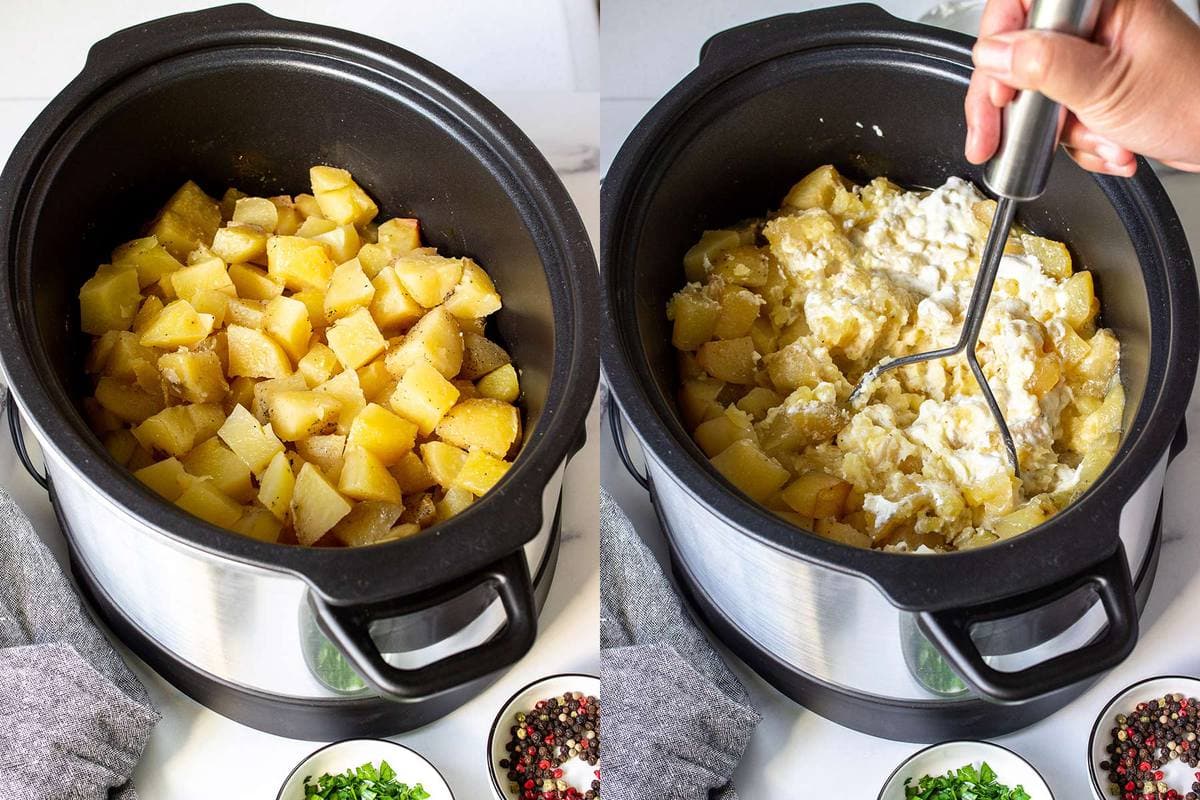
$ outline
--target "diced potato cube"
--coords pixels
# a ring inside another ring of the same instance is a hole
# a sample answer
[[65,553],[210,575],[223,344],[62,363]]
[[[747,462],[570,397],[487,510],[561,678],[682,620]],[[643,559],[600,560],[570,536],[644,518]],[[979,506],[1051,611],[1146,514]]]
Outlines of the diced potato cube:
[[292,298],[305,304],[308,311],[310,322],[314,328],[325,328],[328,323],[324,315],[324,292],[311,289],[293,293]]
[[215,351],[191,351],[183,349],[175,352],[165,354],[158,359],[158,367],[172,394],[182,398],[191,403],[212,403],[221,401],[229,389],[224,376],[220,358]]
[[175,502],[177,506],[210,523],[230,530],[241,519],[243,512],[242,506],[219,490],[210,480],[198,479],[190,482],[185,490]]
[[292,374],[291,362],[287,354],[279,343],[261,331],[234,324],[227,327],[229,354],[229,374],[234,377],[241,376],[256,378],[281,378]]
[[250,470],[241,459],[221,443],[218,437],[210,437],[196,446],[182,458],[183,467],[190,474],[197,477],[211,479],[216,487],[239,503],[249,502],[254,496]]
[[736,231],[728,230],[711,230],[704,231],[699,242],[691,247],[684,255],[683,261],[686,278],[688,282],[703,282],[706,278],[709,267],[722,252],[738,246],[741,242],[741,238]]
[[217,434],[221,439],[251,470],[256,476],[261,475],[277,453],[283,452],[284,446],[269,427],[264,428],[245,407],[236,404]]
[[338,488],[343,495],[359,500],[371,500],[398,504],[403,501],[400,488],[383,463],[370,451],[362,447],[352,446],[348,443],[345,452],[343,468],[339,477]]
[[396,480],[404,495],[408,495],[423,491],[437,485],[437,481],[425,466],[423,462],[416,452],[409,452],[399,459],[397,463],[390,467],[389,471]]
[[476,384],[477,390],[481,396],[509,403],[515,403],[519,397],[520,393],[519,380],[515,368],[509,363],[479,378]]
[[166,408],[148,418],[132,429],[132,433],[143,447],[152,452],[161,452],[171,456],[180,457],[191,451],[196,439],[196,426],[186,406],[175,406]]
[[269,415],[273,430],[283,441],[294,441],[316,435],[327,435],[336,431],[341,410],[341,401],[327,393],[306,390],[302,391],[284,391],[273,394],[269,402]]
[[462,487],[452,487],[446,491],[441,500],[435,502],[438,521],[444,521],[453,517],[460,513],[472,504],[475,498],[470,491]]
[[276,207],[277,215],[277,221],[273,232],[278,235],[286,236],[295,234],[302,221],[302,214],[289,196],[277,196],[268,199]]
[[456,318],[459,324],[461,330],[465,333],[472,333],[482,336],[486,335],[486,320],[482,318]]
[[379,225],[378,232],[378,243],[386,247],[396,256],[405,254],[421,246],[418,220],[411,218],[393,218]]
[[315,240],[318,236],[338,230],[338,225],[334,221],[319,217],[310,217],[305,219],[295,234],[301,237]]
[[194,307],[185,300],[176,300],[166,306],[148,325],[140,340],[142,345],[167,349],[174,349],[180,347],[192,347],[207,337],[213,331],[214,319],[211,315],[197,313]]
[[456,288],[463,273],[463,260],[432,255],[408,254],[397,259],[393,265],[393,269],[407,293],[424,308],[432,308],[443,303]]
[[391,532],[405,509],[400,504],[372,501],[362,501],[355,504],[350,513],[335,525],[331,531],[332,535],[348,546],[353,547],[365,546],[383,541],[391,538]]
[[707,342],[700,347],[697,356],[699,363],[710,375],[725,382],[744,385],[753,383],[758,358],[753,341],[749,336],[733,339]]
[[282,293],[283,286],[271,279],[265,270],[252,264],[234,263],[228,268],[228,274],[237,291],[238,296],[245,299],[260,301],[268,301]]
[[261,301],[239,298],[232,298],[227,301],[226,308],[227,325],[237,325],[250,329],[261,330],[265,328],[266,322],[265,304]]
[[1027,531],[1039,525],[1047,519],[1056,510],[1047,503],[1043,496],[1033,498],[1016,510],[1001,517],[995,522],[991,529],[1000,539],[1007,539]]
[[759,421],[763,419],[769,410],[783,402],[783,398],[772,390],[764,387],[754,387],[736,403],[736,407],[749,414],[754,421]]
[[396,464],[413,448],[417,432],[417,424],[397,415],[374,402],[366,406],[353,421],[347,440],[348,445],[360,447],[372,453],[386,466]]
[[366,400],[359,383],[357,373],[353,370],[345,370],[324,383],[315,387],[315,391],[326,392],[337,398],[341,403],[342,410],[338,422],[338,432],[344,435],[348,433],[353,421],[366,405]]
[[752,288],[761,288],[766,285],[769,271],[768,251],[752,245],[743,245],[721,253],[712,267],[713,276],[720,277],[725,283]]
[[444,378],[452,378],[458,375],[464,363],[464,338],[454,317],[441,306],[431,310],[414,325],[399,344],[387,352],[386,367],[396,377],[401,379],[411,366],[420,360],[433,365]]
[[743,439],[735,442],[710,460],[715,468],[737,488],[754,500],[760,502],[781,488],[790,477],[790,473],[774,459],[768,456],[750,439]]
[[1073,270],[1071,257],[1066,245],[1060,242],[1036,236],[1026,234],[1019,237],[1026,252],[1034,256],[1041,266],[1044,273],[1051,277],[1061,280],[1065,280],[1071,277]]
[[1092,272],[1085,270],[1076,273],[1067,280],[1063,286],[1064,297],[1063,308],[1064,315],[1068,323],[1077,331],[1084,327],[1095,315],[1098,304],[1095,297]]
[[142,302],[137,271],[131,268],[110,268],[100,270],[84,284],[79,293],[81,316],[81,326],[84,332],[98,336],[110,330],[127,330],[132,323]]
[[236,288],[228,273],[225,263],[217,256],[202,259],[170,274],[170,283],[177,297],[190,301],[201,291],[210,290],[218,291],[231,296],[236,296]]
[[127,465],[134,452],[141,447],[136,439],[128,429],[120,428],[104,435],[103,440],[105,448],[114,459],[123,466]]
[[312,436],[296,443],[297,452],[307,461],[316,465],[333,481],[337,481],[343,467],[346,442],[346,436],[333,434],[329,435]]
[[336,267],[324,297],[324,311],[326,319],[332,322],[351,313],[358,308],[370,306],[375,293],[375,288],[367,277],[357,259],[352,258]]
[[229,187],[225,192],[220,200],[219,205],[223,221],[227,222],[232,220],[235,210],[237,201],[247,197],[245,193],[234,187]]
[[301,193],[295,196],[293,204],[300,216],[306,219],[312,217],[323,218],[319,205],[313,195]]
[[816,208],[829,209],[833,204],[838,188],[845,188],[843,179],[834,167],[827,164],[814,170],[793,186],[783,200],[783,207],[801,210]]
[[759,317],[760,301],[759,296],[743,288],[737,287],[727,287],[721,296],[720,310],[714,332],[717,339],[735,339],[749,335],[753,322]]
[[1089,340],[1087,353],[1074,367],[1073,371],[1077,377],[1082,378],[1084,383],[1082,389],[1085,394],[1101,397],[1108,392],[1118,372],[1120,357],[1120,345],[1115,335],[1110,330],[1104,329],[1099,331]]
[[325,244],[330,255],[334,262],[339,264],[354,258],[360,248],[361,244],[357,229],[352,225],[343,225],[310,237],[314,240]]
[[818,471],[810,471],[801,475],[783,490],[782,498],[794,511],[804,516],[816,518],[838,517],[844,512],[846,500],[851,488],[851,484],[834,476]]
[[723,413],[725,409],[715,401],[725,387],[725,383],[708,377],[701,379],[684,381],[679,392],[680,411],[688,428],[693,429],[705,420],[714,418]]
[[190,417],[196,430],[196,441],[199,442],[215,436],[227,417],[220,405],[212,403],[204,404],[190,404],[183,406]]
[[729,409],[724,413],[697,426],[693,434],[696,441],[708,457],[716,456],[734,442],[741,439],[755,438],[751,420],[746,413],[736,409]]
[[292,497],[291,516],[297,539],[301,545],[309,545],[318,540],[351,511],[351,505],[337,490],[319,469],[306,462],[297,475]]
[[425,309],[410,296],[391,266],[385,266],[376,275],[373,281],[374,294],[370,306],[370,312],[381,329],[401,329],[412,325],[425,313]]
[[185,487],[190,481],[190,476],[186,473],[182,464],[176,458],[171,457],[137,470],[132,474],[137,479],[166,500],[173,502],[182,495]]
[[418,362],[406,371],[389,400],[389,404],[392,410],[417,424],[422,435],[429,435],[458,398],[461,393],[431,365],[426,362]]
[[481,449],[475,448],[470,451],[454,479],[453,486],[462,488],[477,496],[485,495],[501,479],[511,466],[509,462],[497,458]]
[[274,543],[278,541],[283,525],[268,510],[252,506],[244,508],[242,516],[234,525],[232,530],[247,537],[266,542]]
[[296,236],[273,236],[267,242],[268,274],[275,280],[293,291],[312,290],[323,292],[328,284],[335,267],[323,243]]
[[369,196],[352,178],[349,172],[343,169],[325,166],[313,166],[310,171],[313,192],[322,215],[342,225],[350,224],[357,225],[364,224],[372,220],[378,212],[377,206]]
[[298,372],[302,374],[309,387],[314,387],[324,382],[341,370],[341,366],[332,350],[322,343],[318,342],[310,347],[308,351],[299,361],[297,365]]
[[156,237],[150,236],[129,241],[116,248],[112,254],[112,265],[119,269],[132,268],[137,271],[139,287],[144,289],[160,281],[163,277],[180,269],[184,266],[161,246]]
[[815,521],[812,531],[823,538],[827,539],[854,547],[867,548],[871,547],[873,543],[871,537],[850,525],[831,518],[824,518]]
[[326,342],[347,370],[354,370],[372,360],[386,349],[386,341],[366,308],[359,308],[352,313],[340,319],[326,331]]
[[139,336],[142,334],[157,315],[161,312],[164,307],[163,301],[158,297],[154,295],[146,297],[134,318],[131,328],[133,332]]
[[248,197],[237,199],[231,219],[235,224],[256,226],[268,234],[275,233],[280,214],[280,210],[276,203],[269,199],[258,197]]
[[273,396],[279,392],[290,391],[302,391],[309,388],[303,377],[297,373],[293,374],[284,378],[269,379],[256,382],[253,386],[252,397],[253,401],[250,409],[260,424],[265,425],[271,422],[270,413],[270,403]]
[[467,380],[475,380],[511,362],[509,354],[499,345],[483,336],[472,333],[463,333],[463,355],[461,368],[457,373],[460,378]]
[[668,305],[667,316],[673,321],[672,344],[677,350],[690,351],[696,350],[713,338],[721,312],[721,305],[697,288],[687,288],[674,296]]
[[502,459],[515,443],[520,431],[520,419],[518,410],[512,405],[496,400],[481,398],[463,400],[447,412],[436,427],[436,435],[446,442],[465,449],[478,447]]
[[357,370],[360,386],[366,399],[372,403],[382,397],[386,399],[394,389],[395,379],[387,368],[385,358],[378,358]]
[[266,257],[266,245],[269,234],[257,225],[231,224],[216,231],[212,244],[212,250],[227,263],[252,262],[263,261]]
[[266,305],[264,323],[265,329],[283,348],[293,361],[298,361],[308,352],[312,331],[307,308],[304,303],[293,298],[280,295],[270,300]]
[[98,381],[94,396],[100,406],[121,421],[133,423],[140,423],[163,409],[164,399],[161,395],[157,396],[148,394],[138,387],[113,378],[105,376]]
[[464,450],[442,441],[433,441],[420,445],[421,460],[430,474],[439,485],[446,487],[452,486],[458,474],[467,461],[468,453]]
[[273,458],[262,475],[257,496],[260,503],[278,520],[286,521],[291,505],[296,479],[285,453],[280,450]]
[[502,306],[501,298],[488,274],[471,259],[465,257],[461,262],[461,277],[452,293],[444,302],[444,308],[456,317],[467,319],[483,318],[499,310]]
[[198,245],[209,245],[222,220],[219,204],[205,193],[193,181],[188,181],[171,197],[150,226],[149,234],[155,237],[174,258],[182,260]]

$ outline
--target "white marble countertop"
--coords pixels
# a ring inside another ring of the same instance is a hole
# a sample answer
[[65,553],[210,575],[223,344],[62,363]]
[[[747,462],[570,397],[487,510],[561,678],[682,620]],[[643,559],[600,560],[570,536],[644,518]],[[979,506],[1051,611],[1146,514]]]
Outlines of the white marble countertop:
[[[351,29],[391,41],[427,57],[476,86],[516,121],[561,171],[584,169],[563,178],[591,233],[598,242],[599,180],[594,154],[598,145],[598,56],[594,0],[534,0],[514,6],[471,0],[450,4],[405,4],[402,13],[390,0],[349,0],[336,4],[310,0],[257,0],[257,4],[272,13]],[[598,673],[599,578],[598,573],[598,413],[592,409],[587,446],[573,459],[564,479],[563,538],[560,561],[533,650],[478,697],[445,718],[395,739],[424,754],[441,770],[458,798],[474,800],[490,797],[485,748],[491,722],[503,702],[522,685],[557,672]],[[163,715],[134,777],[142,800],[208,800],[212,795],[205,778],[219,769],[225,782],[233,778],[243,798],[274,798],[288,772],[319,744],[268,735],[232,722],[191,701],[125,651]],[[118,28],[158,16],[215,4],[196,0],[106,0],[81,4],[60,0],[4,0],[5,22],[0,32],[0,163],[41,108],[80,68],[88,45]],[[6,434],[0,437],[0,484],[9,491],[62,562],[65,546],[45,493],[23,472]],[[539,66],[530,69],[533,52]]]

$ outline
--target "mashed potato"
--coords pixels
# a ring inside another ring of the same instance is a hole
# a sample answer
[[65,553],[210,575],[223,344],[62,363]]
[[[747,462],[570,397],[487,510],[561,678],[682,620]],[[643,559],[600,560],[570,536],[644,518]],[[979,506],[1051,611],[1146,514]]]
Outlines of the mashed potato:
[[1074,270],[1064,245],[1014,229],[1007,245],[976,351],[1015,441],[1022,479],[1014,477],[998,429],[963,357],[935,360],[883,374],[859,409],[848,407],[849,393],[864,372],[883,359],[948,346],[958,339],[994,206],[970,183],[954,177],[932,191],[905,191],[881,177],[862,187],[849,184],[831,167],[821,167],[792,188],[778,212],[732,229],[707,232],[683,259],[689,283],[673,297],[666,311],[674,324],[673,343],[680,352],[681,411],[703,451],[736,487],[798,526],[849,544],[899,551],[955,550],[979,546],[1026,531],[1071,502],[1108,465],[1119,439],[1125,401],[1118,372],[1120,345],[1111,331],[1098,328],[1091,272]]

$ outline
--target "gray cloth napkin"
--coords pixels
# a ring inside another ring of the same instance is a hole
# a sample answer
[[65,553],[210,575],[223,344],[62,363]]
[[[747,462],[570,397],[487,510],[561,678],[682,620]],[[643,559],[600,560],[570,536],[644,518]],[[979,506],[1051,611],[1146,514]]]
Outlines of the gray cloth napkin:
[[145,689],[85,613],[70,584],[28,520],[6,492],[0,489],[0,744],[0,794],[12,797],[53,800],[137,800],[129,778],[159,717]]
[[601,488],[601,673],[604,695],[602,766],[605,797],[611,800],[644,800],[651,797],[669,800],[738,800],[730,779],[760,718],[746,691],[691,620],[656,561],[615,501]]

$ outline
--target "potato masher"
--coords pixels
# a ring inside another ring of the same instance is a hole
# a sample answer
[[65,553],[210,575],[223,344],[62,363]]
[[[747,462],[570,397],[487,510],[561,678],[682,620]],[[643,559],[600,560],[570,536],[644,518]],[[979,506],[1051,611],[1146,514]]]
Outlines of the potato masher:
[[[1020,477],[1019,461],[1013,437],[979,363],[975,351],[995,280],[1018,202],[1036,199],[1045,189],[1059,134],[1061,106],[1038,92],[1021,90],[1004,111],[1001,142],[996,154],[986,166],[984,183],[998,200],[959,338],[953,346],[883,361],[864,374],[849,397],[852,404],[869,392],[871,384],[884,372],[907,365],[964,354],[999,430],[1015,476]],[[1090,39],[1104,0],[1034,0],[1027,17],[1027,28],[1054,31]]]

